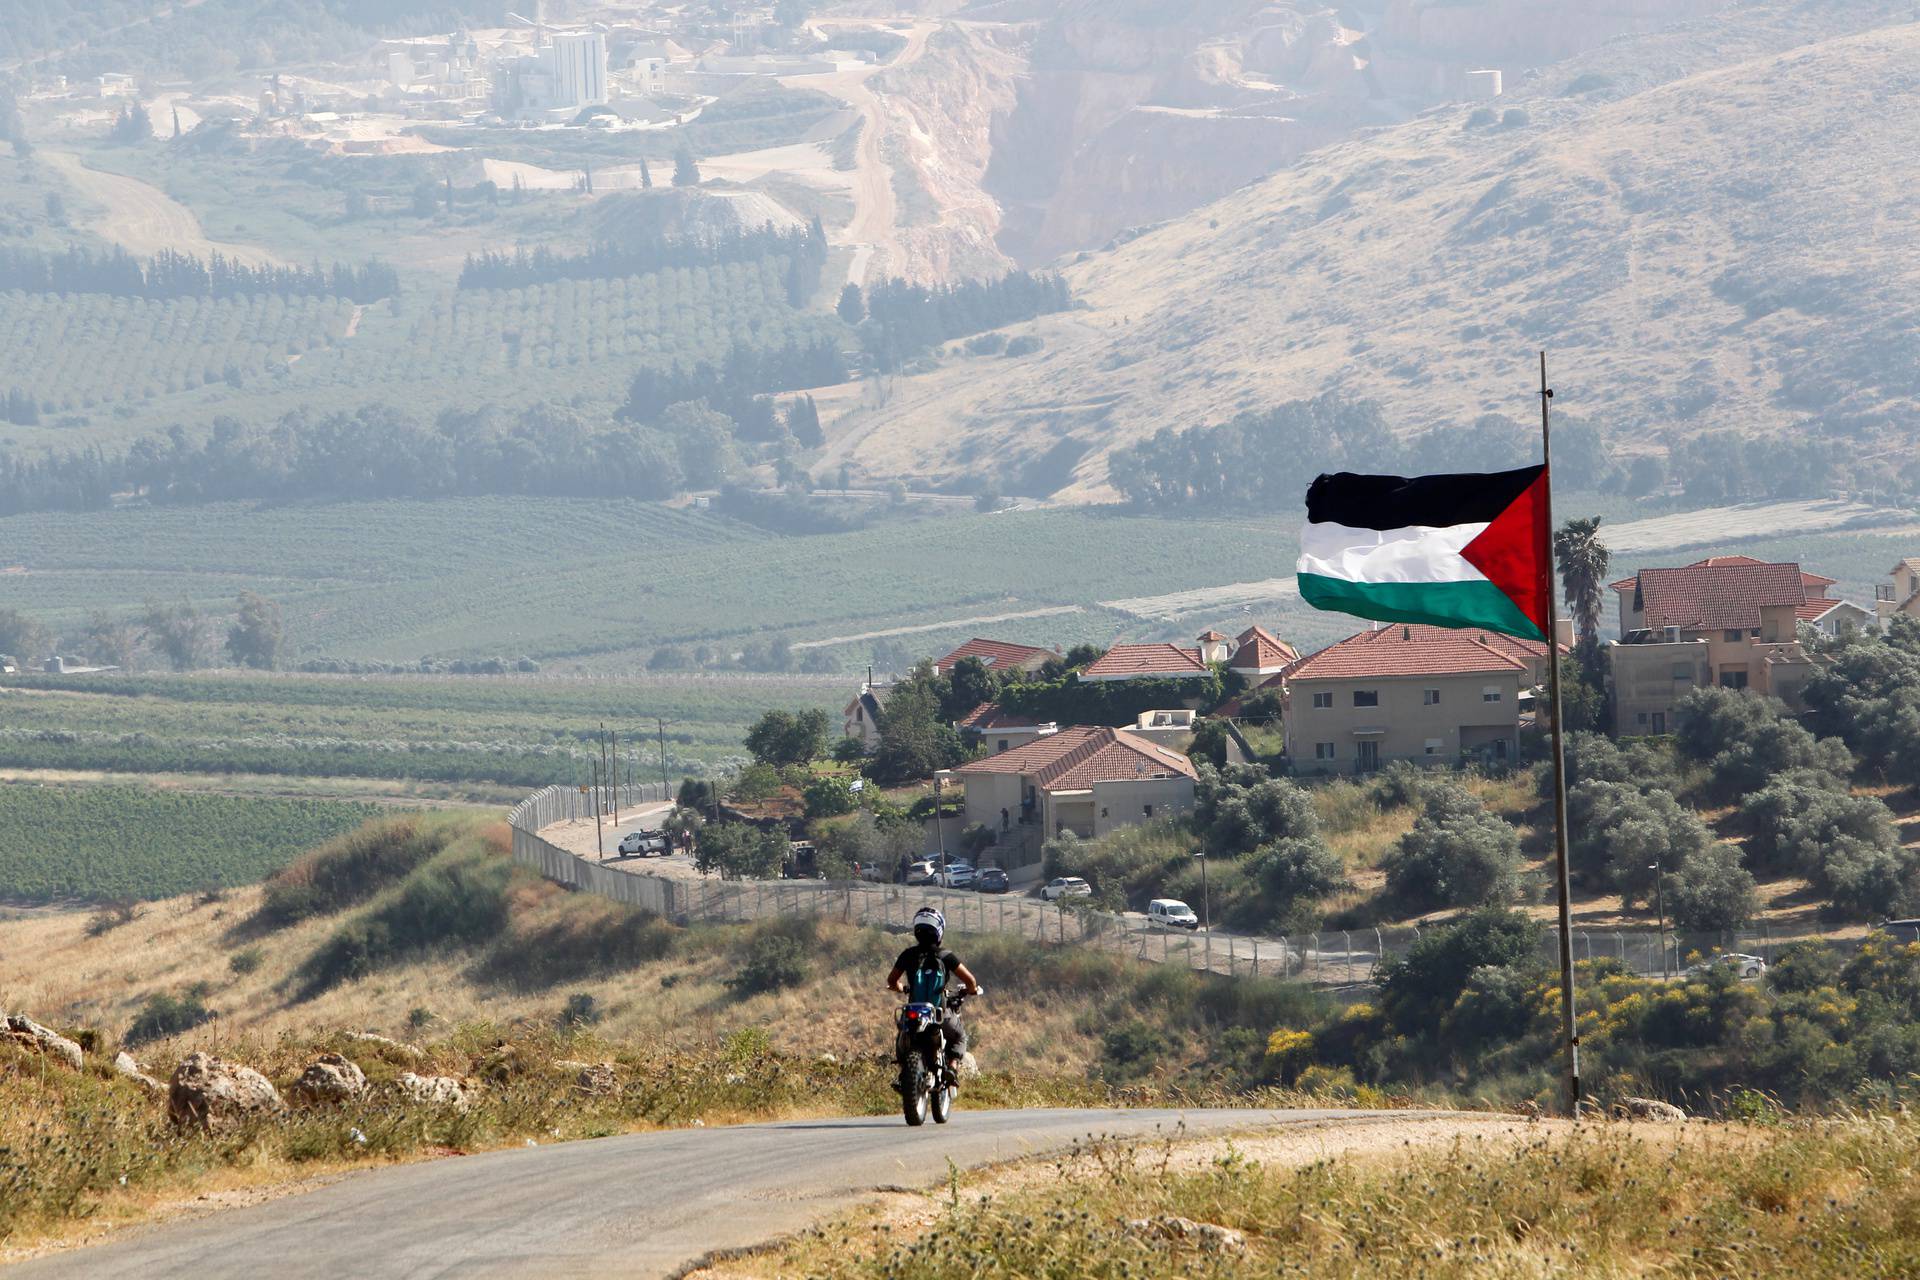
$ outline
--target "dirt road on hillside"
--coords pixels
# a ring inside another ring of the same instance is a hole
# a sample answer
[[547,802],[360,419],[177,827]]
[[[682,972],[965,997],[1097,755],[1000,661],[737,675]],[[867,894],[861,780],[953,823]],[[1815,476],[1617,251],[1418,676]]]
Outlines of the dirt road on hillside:
[[951,1126],[911,1130],[897,1117],[807,1120],[634,1135],[499,1152],[367,1172],[314,1191],[173,1226],[132,1231],[117,1242],[28,1262],[8,1274],[24,1277],[142,1276],[152,1280],[328,1277],[516,1276],[671,1277],[717,1253],[767,1242],[862,1203],[888,1188],[935,1186],[955,1167],[971,1168],[1058,1150],[1092,1135],[1139,1138],[1318,1129],[1331,1134],[1389,1126],[1412,1133],[1428,1126],[1466,1128],[1506,1122],[1493,1117],[1413,1112],[1198,1110],[1050,1110],[966,1112],[964,1098]]
[[[852,187],[854,213],[841,239],[854,249],[847,282],[862,286],[874,268],[873,257],[879,256],[880,275],[890,265],[897,268],[904,258],[897,236],[898,211],[893,188],[893,171],[883,149],[892,120],[883,97],[866,83],[879,72],[907,65],[920,58],[937,23],[916,22],[907,34],[907,44],[895,58],[886,63],[869,65],[824,76],[793,77],[790,83],[839,97],[861,113],[862,123]],[[864,27],[870,23],[847,23]]]
[[169,249],[206,258],[215,253],[253,265],[277,265],[279,260],[257,247],[216,242],[207,238],[193,212],[147,182],[89,168],[74,154],[48,150],[37,153],[87,200],[104,208],[104,215],[87,219],[89,229],[138,256],[148,256]]

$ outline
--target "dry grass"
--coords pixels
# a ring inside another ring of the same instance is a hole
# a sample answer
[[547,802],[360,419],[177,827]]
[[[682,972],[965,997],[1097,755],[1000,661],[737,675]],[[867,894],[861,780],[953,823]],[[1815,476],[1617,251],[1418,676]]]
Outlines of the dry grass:
[[[1920,1204],[1910,1192],[1920,1165],[1920,1122],[1903,1115],[1775,1126],[1481,1126],[1451,1142],[1310,1152],[1255,1139],[1184,1150],[1171,1144],[1087,1148],[1032,1173],[956,1182],[932,1212],[924,1201],[884,1216],[856,1217],[720,1271],[723,1276],[913,1277],[917,1280],[1003,1275],[1149,1278],[1178,1276],[1459,1277],[1625,1276],[1796,1278],[1912,1275],[1920,1264]],[[1129,1225],[1165,1216],[1224,1227],[1241,1234],[1243,1247],[1219,1247]]]

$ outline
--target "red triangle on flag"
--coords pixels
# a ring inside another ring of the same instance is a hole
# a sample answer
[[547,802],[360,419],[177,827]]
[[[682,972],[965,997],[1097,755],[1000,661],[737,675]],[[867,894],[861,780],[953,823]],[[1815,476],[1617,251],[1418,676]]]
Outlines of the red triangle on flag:
[[1462,557],[1494,583],[1539,630],[1541,639],[1548,639],[1552,580],[1551,558],[1549,554],[1548,475],[1544,466],[1533,482],[1475,538],[1461,552]]

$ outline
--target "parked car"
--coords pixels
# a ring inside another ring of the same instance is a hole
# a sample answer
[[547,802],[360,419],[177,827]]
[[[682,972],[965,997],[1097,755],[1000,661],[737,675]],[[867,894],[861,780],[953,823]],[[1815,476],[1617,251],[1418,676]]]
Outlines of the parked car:
[[1087,881],[1079,877],[1057,877],[1041,889],[1041,896],[1044,900],[1052,902],[1067,897],[1092,897],[1092,890]]
[[820,878],[817,847],[810,841],[789,841],[789,854],[783,863],[782,876],[789,879],[813,879]]
[[1767,962],[1760,957],[1741,953],[1725,953],[1691,966],[1684,971],[1683,978],[1703,978],[1716,966],[1725,966],[1733,969],[1736,977],[1741,979],[1758,978],[1767,973]]
[[924,885],[932,883],[936,874],[935,864],[929,860],[922,860],[911,863],[907,871],[905,882],[910,885]]
[[1197,914],[1183,901],[1171,899],[1155,899],[1150,902],[1146,914],[1149,925],[1158,928],[1197,930],[1200,924]]
[[981,870],[976,877],[972,886],[977,892],[988,893],[1001,893],[1009,891],[1011,886],[1008,874],[1005,870],[996,867]]
[[665,856],[670,853],[670,845],[664,833],[657,830],[636,830],[625,834],[618,846],[618,852],[623,855],[646,856]]
[[944,888],[964,888],[971,887],[977,877],[977,871],[971,863],[964,861],[954,861],[948,863],[945,869],[937,873],[933,882]]

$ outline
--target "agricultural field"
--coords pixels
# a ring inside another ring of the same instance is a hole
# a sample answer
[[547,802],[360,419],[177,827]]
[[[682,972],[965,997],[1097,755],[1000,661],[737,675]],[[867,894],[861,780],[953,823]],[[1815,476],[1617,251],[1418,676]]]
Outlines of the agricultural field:
[[184,794],[134,787],[56,787],[0,785],[0,899],[14,903],[164,897],[191,891],[252,883],[283,866],[307,848],[358,826],[376,811],[372,806],[327,800],[243,799],[218,795]]
[[[496,799],[500,785],[529,788],[586,779],[601,726],[621,735],[622,777],[639,783],[660,780],[660,720],[664,720],[666,769],[673,780],[743,758],[746,726],[768,707],[819,708],[837,714],[849,696],[846,681],[831,677],[667,675],[618,680],[544,677],[237,675],[67,677],[21,676],[0,678],[0,768],[71,773],[265,775],[315,779],[445,783],[448,795]],[[358,794],[363,788],[340,783],[341,794]],[[325,794],[324,781],[307,788]]]
[[384,400],[429,415],[445,407],[470,409],[486,403],[527,404],[550,398],[615,408],[639,366],[720,361],[733,346],[779,348],[843,328],[831,314],[801,312],[787,304],[784,259],[669,270],[617,280],[568,280],[521,289],[420,292],[360,308],[341,299],[268,297],[157,302],[99,296],[0,294],[0,390],[20,386],[43,404],[38,427],[0,426],[0,441],[68,449],[84,444],[121,445],[174,424],[203,425],[222,413],[255,422],[300,408],[322,413]]
[[42,418],[141,403],[215,384],[222,390],[251,383],[293,380],[296,361],[343,339],[353,321],[354,304],[338,298],[286,298],[276,295],[162,301],[97,295],[55,295],[0,292],[0,387],[23,389],[41,404]]

